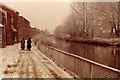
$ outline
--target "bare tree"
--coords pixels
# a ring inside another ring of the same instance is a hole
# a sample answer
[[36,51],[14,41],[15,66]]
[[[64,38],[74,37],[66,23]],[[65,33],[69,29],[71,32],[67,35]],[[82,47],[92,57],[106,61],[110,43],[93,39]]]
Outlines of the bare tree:
[[71,13],[66,19],[62,26],[63,27],[62,30],[64,31],[64,35],[70,35],[71,37],[78,38],[94,38],[92,37],[97,38],[97,37],[102,38],[106,38],[106,36],[108,37],[112,37],[110,33],[114,34],[113,35],[113,36],[117,36],[118,37],[119,35],[118,30],[119,32],[118,28],[119,30],[118,21],[118,3],[114,2],[98,2],[100,3],[96,2],[74,2],[70,5],[71,7]]

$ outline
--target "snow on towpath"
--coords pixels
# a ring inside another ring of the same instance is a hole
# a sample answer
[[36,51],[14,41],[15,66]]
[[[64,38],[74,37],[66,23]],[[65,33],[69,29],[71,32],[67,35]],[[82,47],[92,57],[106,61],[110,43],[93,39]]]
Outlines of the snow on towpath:
[[20,44],[14,44],[16,45],[9,46],[5,48],[1,49],[0,50],[0,57],[1,61],[0,66],[0,78],[72,78],[72,76],[68,74],[68,73],[64,71],[48,58],[40,52],[34,44],[32,44],[32,50],[30,51],[24,51],[26,50],[21,51],[20,48]]

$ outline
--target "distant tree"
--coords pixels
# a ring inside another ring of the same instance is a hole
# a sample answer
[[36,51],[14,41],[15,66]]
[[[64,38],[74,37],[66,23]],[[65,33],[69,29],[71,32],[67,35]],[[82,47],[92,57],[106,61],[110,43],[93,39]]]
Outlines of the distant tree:
[[62,32],[63,34],[61,35],[69,35],[74,38],[94,38],[92,37],[96,38],[99,37],[103,38],[102,37],[106,38],[106,37],[106,35],[108,35],[108,36],[107,37],[111,37],[113,36],[107,34],[113,33],[111,34],[113,34],[118,37],[119,35],[118,30],[119,32],[118,28],[119,30],[118,21],[118,3],[116,2],[74,2],[69,6],[71,7],[71,11],[70,15],[66,18],[65,22],[63,23],[61,29],[59,25],[55,30],[57,34],[57,32]]
[[62,38],[63,34],[63,29],[61,25],[57,26],[54,32],[55,37]]

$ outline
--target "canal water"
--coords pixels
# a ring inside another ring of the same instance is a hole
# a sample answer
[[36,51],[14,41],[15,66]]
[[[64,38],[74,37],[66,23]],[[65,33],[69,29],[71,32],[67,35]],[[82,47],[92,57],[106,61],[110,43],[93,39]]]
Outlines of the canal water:
[[62,40],[56,39],[54,39],[54,45],[59,49],[73,54],[89,59],[102,64],[115,68],[119,69],[120,71],[120,48],[116,47],[108,47],[98,46],[85,44],[72,42],[67,42]]

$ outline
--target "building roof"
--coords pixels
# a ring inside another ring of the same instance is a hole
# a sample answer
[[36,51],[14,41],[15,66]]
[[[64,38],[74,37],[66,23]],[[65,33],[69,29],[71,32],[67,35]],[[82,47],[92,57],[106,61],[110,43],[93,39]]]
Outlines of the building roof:
[[18,13],[18,14],[20,13],[15,10],[2,3],[0,3],[0,8],[4,9],[5,10],[10,12],[11,13]]

